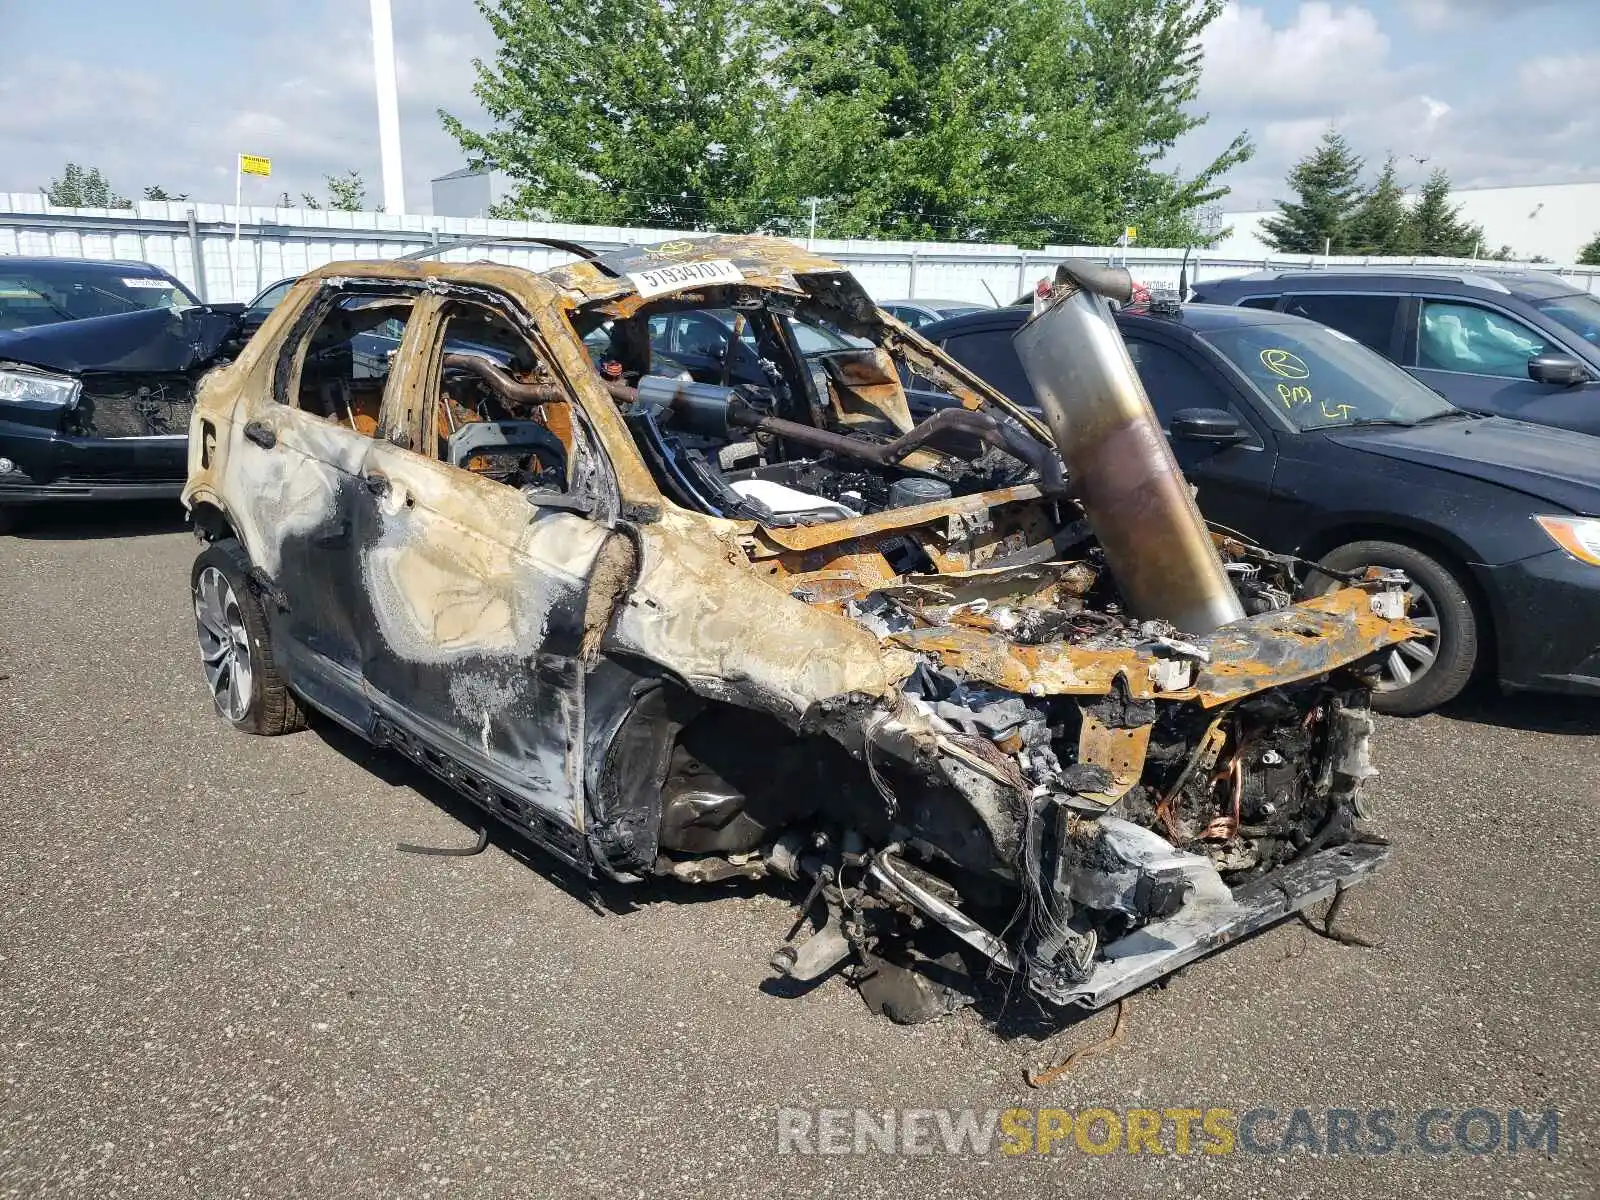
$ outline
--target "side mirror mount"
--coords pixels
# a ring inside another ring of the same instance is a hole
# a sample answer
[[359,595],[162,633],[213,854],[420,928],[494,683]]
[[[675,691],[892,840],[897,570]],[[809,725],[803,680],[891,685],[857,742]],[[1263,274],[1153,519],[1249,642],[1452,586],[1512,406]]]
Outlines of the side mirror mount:
[[1170,434],[1173,439],[1221,445],[1234,444],[1248,440],[1249,436],[1235,415],[1225,410],[1212,408],[1194,408],[1180,410],[1173,414],[1170,424]]
[[1544,384],[1566,387],[1576,386],[1588,381],[1589,373],[1582,363],[1567,354],[1552,353],[1535,356],[1528,361],[1528,375],[1533,381]]

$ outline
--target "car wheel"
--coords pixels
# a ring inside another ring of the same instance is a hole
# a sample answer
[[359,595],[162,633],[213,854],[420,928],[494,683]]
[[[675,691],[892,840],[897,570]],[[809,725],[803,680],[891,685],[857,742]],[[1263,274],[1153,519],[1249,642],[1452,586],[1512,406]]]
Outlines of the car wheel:
[[202,670],[219,714],[238,730],[261,735],[277,735],[304,728],[304,713],[278,671],[273,656],[269,628],[256,593],[249,585],[249,559],[239,542],[230,540],[209,544],[195,559],[191,582]]
[[[1431,639],[1411,641],[1389,649],[1381,659],[1381,678],[1372,700],[1375,710],[1394,715],[1418,715],[1453,699],[1464,689],[1473,674],[1479,650],[1478,619],[1472,603],[1456,573],[1435,558],[1409,545],[1378,540],[1366,540],[1343,545],[1322,558],[1321,564],[1344,571],[1360,571],[1372,566],[1402,570],[1408,577],[1409,614],[1413,622],[1434,634]],[[1320,573],[1313,578],[1311,591],[1326,592],[1340,586],[1338,581]]]
[[18,522],[16,509],[9,506],[0,506],[0,536],[13,532]]

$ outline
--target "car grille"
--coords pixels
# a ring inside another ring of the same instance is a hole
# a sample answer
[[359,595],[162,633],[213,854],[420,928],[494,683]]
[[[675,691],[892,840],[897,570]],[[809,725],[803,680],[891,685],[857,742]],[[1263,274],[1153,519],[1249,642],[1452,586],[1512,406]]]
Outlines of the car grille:
[[108,438],[139,437],[186,434],[194,400],[194,384],[186,377],[106,378],[85,382],[84,391],[71,419],[71,432],[77,436]]

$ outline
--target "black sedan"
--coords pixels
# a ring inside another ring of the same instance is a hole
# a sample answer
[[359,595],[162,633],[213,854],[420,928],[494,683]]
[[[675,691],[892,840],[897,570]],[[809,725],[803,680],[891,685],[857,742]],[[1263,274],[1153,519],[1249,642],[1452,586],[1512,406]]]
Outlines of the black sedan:
[[[1251,309],[1192,305],[1161,315],[1119,315],[1118,325],[1159,419],[1208,519],[1269,547],[1346,571],[1373,566],[1402,569],[1412,579],[1412,616],[1437,634],[1433,643],[1411,642],[1389,655],[1377,706],[1390,713],[1421,713],[1458,695],[1476,669],[1493,670],[1503,687],[1600,695],[1600,438],[1460,411],[1400,369],[1342,333],[1294,316]],[[941,322],[919,331],[1022,404],[1034,400],[1010,341],[1029,311],[1013,306]],[[936,392],[912,392],[913,406],[927,410],[949,402]],[[1328,586],[1320,575],[1307,586]]]
[[241,305],[204,306],[174,277],[147,263],[0,257],[0,529],[19,506],[58,501],[177,497],[186,475],[188,422],[197,378],[229,351],[236,340]]

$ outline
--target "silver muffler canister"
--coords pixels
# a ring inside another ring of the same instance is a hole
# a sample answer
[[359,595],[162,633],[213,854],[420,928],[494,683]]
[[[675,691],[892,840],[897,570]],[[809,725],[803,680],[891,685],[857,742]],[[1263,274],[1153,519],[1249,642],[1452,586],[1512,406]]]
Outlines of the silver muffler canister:
[[1165,620],[1188,634],[1203,635],[1245,614],[1115,325],[1107,299],[1128,300],[1133,288],[1127,270],[1071,260],[1058,265],[1053,293],[1014,337],[1015,347],[1122,596],[1137,618]]

